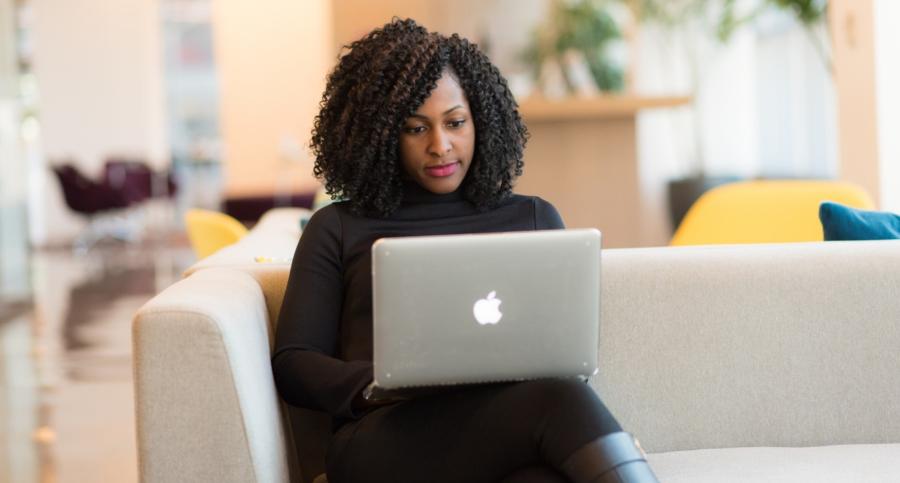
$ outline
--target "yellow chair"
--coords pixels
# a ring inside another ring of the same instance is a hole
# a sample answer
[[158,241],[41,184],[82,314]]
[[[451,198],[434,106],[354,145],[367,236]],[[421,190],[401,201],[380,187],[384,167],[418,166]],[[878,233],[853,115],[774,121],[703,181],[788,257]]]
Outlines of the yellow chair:
[[874,209],[874,204],[870,196],[861,188],[853,184],[836,181],[790,180],[768,180],[731,183],[717,187],[705,193],[691,206],[671,240],[671,245],[686,245],[823,241],[823,231],[818,217],[819,203],[827,200],[862,209]]
[[236,219],[228,215],[213,211],[197,209],[192,209],[187,211],[184,217],[188,235],[192,248],[198,259],[205,258],[225,246],[235,243],[247,233],[247,228]]

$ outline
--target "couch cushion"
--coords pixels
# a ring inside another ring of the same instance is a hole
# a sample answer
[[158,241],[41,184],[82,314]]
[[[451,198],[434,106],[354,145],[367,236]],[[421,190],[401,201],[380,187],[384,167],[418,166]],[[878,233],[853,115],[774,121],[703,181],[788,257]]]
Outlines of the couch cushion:
[[900,444],[880,444],[876,445],[847,445],[797,448],[761,447],[694,450],[652,454],[648,455],[648,459],[659,479],[665,483],[796,483],[801,482],[834,483],[858,482],[875,483],[900,482]]
[[862,210],[832,202],[824,202],[820,205],[819,217],[823,227],[824,239],[828,241],[841,240],[861,240],[894,239],[900,238],[900,215],[894,213]]

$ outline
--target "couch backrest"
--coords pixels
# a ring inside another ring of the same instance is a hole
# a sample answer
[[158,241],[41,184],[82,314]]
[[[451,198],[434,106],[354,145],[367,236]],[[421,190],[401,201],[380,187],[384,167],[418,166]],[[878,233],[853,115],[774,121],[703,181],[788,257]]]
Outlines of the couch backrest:
[[648,451],[655,452],[702,448],[752,446],[804,446],[834,444],[900,442],[900,241],[844,242],[608,250],[602,255],[601,374],[592,382],[627,429],[637,434]]

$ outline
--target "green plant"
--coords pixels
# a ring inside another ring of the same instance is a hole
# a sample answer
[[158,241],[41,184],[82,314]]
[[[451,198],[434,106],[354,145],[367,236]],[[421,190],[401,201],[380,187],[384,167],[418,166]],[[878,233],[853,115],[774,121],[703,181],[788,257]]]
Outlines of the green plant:
[[[831,61],[827,49],[815,32],[816,27],[826,22],[828,5],[828,0],[759,0],[757,5],[745,13],[738,12],[738,0],[623,0],[642,21],[652,21],[669,28],[678,27],[697,20],[708,20],[718,40],[726,43],[739,28],[755,19],[768,10],[775,8],[791,12],[796,19],[803,27],[827,69],[831,72]],[[707,18],[711,12],[718,12],[712,19]]]
[[652,21],[670,28],[686,24],[689,21],[703,16],[708,10],[712,1],[708,0],[623,0],[633,10],[637,17],[643,21]]
[[621,32],[616,22],[604,7],[604,3],[596,0],[579,0],[575,1],[555,1],[550,21],[535,31],[531,43],[524,53],[524,59],[533,69],[535,77],[539,77],[541,68],[546,61],[553,60],[560,61],[566,53],[573,50],[581,53],[598,88],[603,91],[621,91],[625,80],[622,69],[611,60],[607,48],[611,42],[621,39]]

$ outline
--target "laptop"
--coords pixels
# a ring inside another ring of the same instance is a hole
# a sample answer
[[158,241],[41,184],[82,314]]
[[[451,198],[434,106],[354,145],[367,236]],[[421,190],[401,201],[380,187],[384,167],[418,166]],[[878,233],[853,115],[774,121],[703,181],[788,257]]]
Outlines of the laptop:
[[374,382],[369,389],[382,396],[396,390],[559,377],[589,377],[597,372],[598,356],[601,234],[595,228],[501,233],[391,238],[379,239],[372,248],[374,339]]

